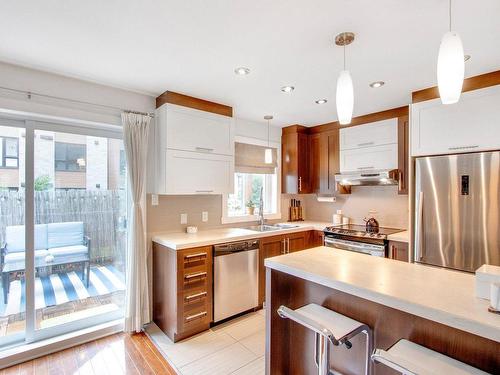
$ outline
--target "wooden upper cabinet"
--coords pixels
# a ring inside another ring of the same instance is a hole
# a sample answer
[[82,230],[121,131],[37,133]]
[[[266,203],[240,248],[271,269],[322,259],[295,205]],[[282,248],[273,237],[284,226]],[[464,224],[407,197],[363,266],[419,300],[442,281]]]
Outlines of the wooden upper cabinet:
[[408,194],[409,153],[409,116],[403,116],[398,118],[398,169],[400,173],[399,179],[398,194],[404,195]]
[[339,172],[339,133],[338,129],[333,131],[323,132],[310,135],[310,178],[311,192],[318,193],[333,193],[335,190],[335,174]]
[[306,132],[307,128],[296,125],[295,126],[284,128],[282,134],[282,187],[283,193],[296,194],[310,193],[309,149],[309,137]]

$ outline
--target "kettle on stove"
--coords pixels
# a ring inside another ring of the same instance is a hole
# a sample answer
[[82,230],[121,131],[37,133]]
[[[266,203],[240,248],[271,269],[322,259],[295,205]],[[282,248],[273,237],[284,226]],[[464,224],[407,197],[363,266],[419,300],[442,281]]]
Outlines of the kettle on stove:
[[366,229],[367,232],[378,232],[379,228],[379,224],[378,222],[373,215],[376,212],[371,211],[369,212],[369,216],[370,217],[362,219],[365,221]]

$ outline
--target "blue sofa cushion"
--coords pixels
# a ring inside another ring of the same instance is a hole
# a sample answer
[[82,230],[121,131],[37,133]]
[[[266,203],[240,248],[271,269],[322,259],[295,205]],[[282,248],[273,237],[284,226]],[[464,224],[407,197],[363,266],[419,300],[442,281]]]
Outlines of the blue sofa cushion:
[[88,250],[86,246],[82,245],[73,245],[71,246],[67,246],[55,248],[51,248],[48,250],[49,254],[54,256],[54,258],[70,256],[75,256],[80,255],[87,254]]
[[48,224],[47,230],[48,236],[48,244],[47,249],[69,246],[78,245],[82,245],[83,241],[84,233],[83,222],[65,222],[63,223],[54,223]]
[[[22,261],[25,259],[25,252],[11,252],[6,255],[4,259],[4,263],[7,264],[15,262]],[[35,259],[44,258],[50,253],[46,250],[35,250]]]
[[[7,245],[6,251],[7,253],[18,252],[25,252],[25,225],[18,225],[16,226],[6,226],[6,234],[5,241]],[[47,249],[48,245],[47,230],[47,224],[36,224],[35,227],[35,250],[40,250]]]

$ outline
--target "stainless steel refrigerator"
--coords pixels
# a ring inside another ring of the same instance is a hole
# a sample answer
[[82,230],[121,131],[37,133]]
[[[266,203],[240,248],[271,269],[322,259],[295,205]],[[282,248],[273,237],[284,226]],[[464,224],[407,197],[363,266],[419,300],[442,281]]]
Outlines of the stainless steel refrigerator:
[[500,265],[500,151],[416,158],[415,221],[415,261],[422,263],[473,272],[483,264]]

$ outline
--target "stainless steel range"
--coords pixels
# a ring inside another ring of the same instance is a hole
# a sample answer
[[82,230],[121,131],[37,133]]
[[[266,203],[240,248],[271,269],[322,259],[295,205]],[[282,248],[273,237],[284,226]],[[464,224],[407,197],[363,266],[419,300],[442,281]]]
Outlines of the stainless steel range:
[[349,225],[334,226],[328,227],[324,229],[325,238],[324,243],[325,246],[331,247],[363,253],[374,256],[385,257],[388,253],[388,243],[387,236],[394,233],[401,232],[401,229],[385,228],[381,227],[368,230],[365,225],[361,225],[347,224]]

